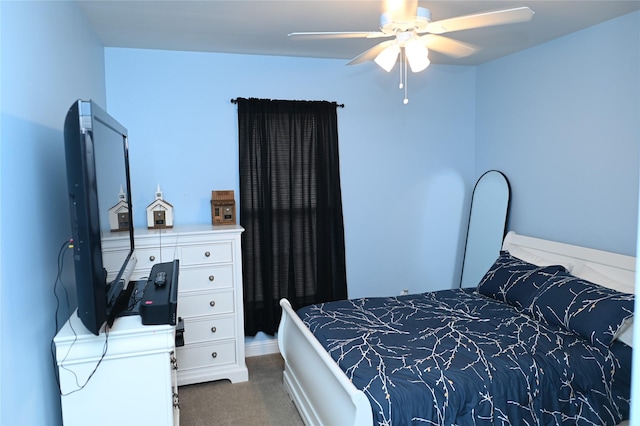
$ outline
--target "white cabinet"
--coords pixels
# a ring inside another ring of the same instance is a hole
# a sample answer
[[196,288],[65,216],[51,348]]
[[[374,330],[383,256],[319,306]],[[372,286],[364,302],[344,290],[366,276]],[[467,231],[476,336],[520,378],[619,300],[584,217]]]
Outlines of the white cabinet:
[[174,348],[174,327],[169,325],[143,326],[139,316],[119,317],[107,334],[103,330],[98,337],[88,331],[74,312],[54,339],[60,382],[63,425],[179,425],[179,410],[177,392],[176,362]]
[[[234,225],[195,225],[176,227],[169,229],[136,229],[135,244],[138,263],[133,274],[134,279],[140,279],[148,274],[152,264],[179,259],[178,314],[184,321],[184,345],[176,350],[178,385],[182,385],[222,379],[228,379],[234,383],[248,380],[248,371],[245,363],[241,249],[241,234],[244,228]],[[114,237],[103,240],[103,248],[116,252],[122,250],[122,237]]]

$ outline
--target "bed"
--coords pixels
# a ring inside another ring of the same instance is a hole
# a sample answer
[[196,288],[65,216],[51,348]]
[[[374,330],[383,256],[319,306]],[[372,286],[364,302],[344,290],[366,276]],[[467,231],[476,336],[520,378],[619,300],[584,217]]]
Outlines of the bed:
[[307,425],[436,424],[619,424],[629,414],[635,258],[511,233],[505,237],[500,256],[476,289],[458,289],[386,298],[364,298],[307,306],[295,312],[286,298],[281,301],[283,313],[278,333],[278,345],[285,362],[283,377],[284,385]]

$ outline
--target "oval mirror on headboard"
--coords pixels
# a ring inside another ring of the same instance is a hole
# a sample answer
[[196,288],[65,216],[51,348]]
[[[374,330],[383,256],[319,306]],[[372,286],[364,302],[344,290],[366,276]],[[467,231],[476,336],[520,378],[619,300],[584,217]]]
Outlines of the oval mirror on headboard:
[[461,277],[461,288],[475,287],[498,257],[504,236],[510,200],[510,188],[508,180],[504,174],[494,169],[483,174],[478,180],[473,190],[469,220]]

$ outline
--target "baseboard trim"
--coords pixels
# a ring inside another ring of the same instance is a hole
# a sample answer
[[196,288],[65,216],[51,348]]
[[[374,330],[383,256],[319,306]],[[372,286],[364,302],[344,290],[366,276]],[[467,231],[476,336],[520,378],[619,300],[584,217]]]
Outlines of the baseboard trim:
[[273,339],[262,340],[255,342],[245,343],[245,357],[249,357],[267,355],[279,353],[278,343],[276,338],[271,338]]

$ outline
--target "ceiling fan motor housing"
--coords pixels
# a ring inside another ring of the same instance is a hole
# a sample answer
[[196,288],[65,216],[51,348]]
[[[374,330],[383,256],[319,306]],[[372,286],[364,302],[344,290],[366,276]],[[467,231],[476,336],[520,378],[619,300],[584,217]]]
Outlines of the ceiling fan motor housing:
[[414,31],[419,32],[425,32],[428,24],[431,23],[431,11],[422,7],[417,7],[416,16],[411,16],[403,17],[402,20],[394,20],[392,14],[388,12],[383,13],[380,18],[380,28],[383,33],[392,35],[398,32]]

